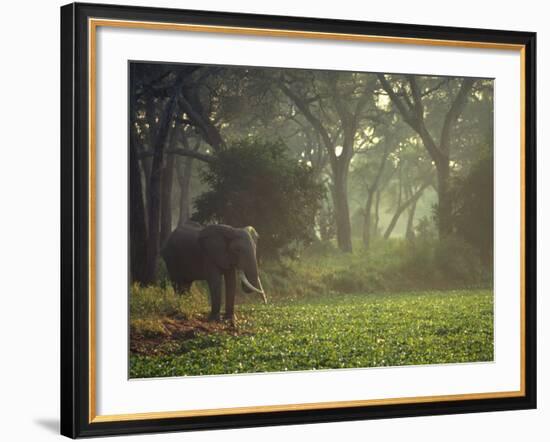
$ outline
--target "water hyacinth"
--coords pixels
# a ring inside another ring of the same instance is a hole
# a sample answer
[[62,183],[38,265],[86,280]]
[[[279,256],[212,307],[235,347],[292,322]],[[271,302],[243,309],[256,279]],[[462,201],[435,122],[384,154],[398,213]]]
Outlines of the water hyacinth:
[[[240,305],[238,325],[234,327],[224,324],[208,326],[199,321],[193,334],[177,333],[154,338],[156,352],[145,350],[130,353],[130,374],[131,378],[308,370],[491,361],[494,355],[493,340],[493,296],[491,290],[464,290],[448,292],[421,292],[390,294],[356,294],[318,297],[313,304],[303,301],[275,300],[271,305],[245,304]],[[183,316],[194,315],[200,318],[200,306],[196,305],[180,312]]]

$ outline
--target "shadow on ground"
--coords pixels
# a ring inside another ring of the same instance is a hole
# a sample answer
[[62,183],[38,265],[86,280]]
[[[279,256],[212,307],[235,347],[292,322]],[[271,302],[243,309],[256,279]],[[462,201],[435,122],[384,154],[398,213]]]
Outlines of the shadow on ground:
[[59,434],[60,428],[60,424],[58,419],[50,418],[39,418],[41,419],[36,419],[34,422],[39,426],[49,431],[54,433]]

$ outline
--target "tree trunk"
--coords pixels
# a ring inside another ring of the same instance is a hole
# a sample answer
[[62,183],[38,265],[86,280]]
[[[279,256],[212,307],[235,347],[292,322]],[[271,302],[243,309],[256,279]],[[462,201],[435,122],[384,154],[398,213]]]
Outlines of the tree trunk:
[[370,187],[367,188],[367,198],[364,214],[363,241],[365,249],[369,248],[373,231],[371,214],[373,201],[376,193],[377,200],[376,215],[378,218],[379,188],[380,180],[384,171],[385,165],[390,152],[390,147],[392,143],[391,139],[386,138],[384,142],[384,152],[375,177]]
[[340,164],[333,172],[334,177],[333,196],[335,213],[337,236],[337,243],[340,250],[347,253],[352,252],[351,229],[349,206],[347,196],[347,181],[349,168],[344,164]]
[[[132,134],[130,138],[130,156],[129,160],[130,188],[130,220],[129,224],[130,236],[130,270],[132,282],[145,283],[146,256],[147,258],[146,247],[147,233],[145,215],[145,210],[143,198],[142,182],[137,153],[137,141],[132,127]],[[131,116],[134,112],[131,110]]]
[[144,158],[143,159],[142,157],[141,162],[143,173],[145,179],[145,183],[149,183],[150,181],[152,166],[152,158],[153,157],[149,156]]
[[[168,237],[172,230],[172,192],[174,176],[174,171],[176,158],[173,153],[167,153],[165,157],[165,164],[162,172],[161,187],[161,209],[160,232],[160,245],[163,245],[165,241]],[[176,132],[177,128],[170,126],[167,142],[165,148],[168,150],[173,147]]]
[[402,171],[403,167],[403,163],[399,161],[398,174],[398,193],[397,208],[383,236],[386,241],[389,238],[399,219],[401,214],[405,208],[402,204],[402,190],[403,192],[402,177],[403,173]]
[[[339,249],[344,252],[352,252],[351,229],[347,189],[347,180],[351,158],[354,154],[354,143],[357,130],[357,118],[363,107],[359,106],[355,108],[355,113],[347,109],[343,99],[336,93],[332,100],[340,120],[342,127],[343,136],[342,151],[338,157],[335,152],[336,145],[335,141],[321,121],[312,111],[306,99],[287,86],[283,80],[277,84],[281,91],[291,99],[321,139],[327,151],[333,175],[333,183],[332,194],[334,206],[336,224],[337,242]],[[333,76],[333,83],[332,92],[338,92]]]
[[426,183],[419,188],[411,197],[402,204],[399,204],[397,209],[384,234],[384,239],[388,239],[396,225],[402,213],[410,206],[414,203],[415,204],[421,196],[426,187],[428,187],[429,184]]
[[382,189],[378,189],[376,192],[375,211],[374,227],[373,231],[374,235],[378,236],[379,224],[380,218],[379,214],[381,195]]
[[149,224],[147,244],[147,264],[145,274],[145,284],[151,284],[155,281],[157,263],[159,254],[161,193],[161,186],[163,158],[163,152],[175,110],[177,102],[174,94],[166,105],[166,110],[160,123],[157,134],[154,146],[154,152],[148,189],[148,215]]
[[417,204],[417,200],[415,200],[409,209],[406,232],[406,239],[410,241],[413,241],[415,237],[414,226],[414,218]]
[[179,213],[178,226],[182,226],[185,222],[189,220],[191,215],[190,201],[191,183],[191,178],[193,162],[193,158],[188,157],[184,158],[180,158],[178,162],[177,171],[177,176],[180,189],[180,198]]
[[374,199],[375,193],[374,189],[368,189],[367,192],[367,200],[364,211],[363,238],[364,247],[368,250],[370,246],[373,228],[372,225],[372,206]]
[[160,244],[162,245],[168,237],[172,230],[172,195],[173,179],[175,163],[175,154],[167,154],[166,163],[162,174],[161,191],[162,192],[161,209]]
[[438,184],[437,188],[438,198],[438,207],[437,211],[439,235],[440,239],[452,234],[452,213],[451,198],[449,190],[449,184],[450,170],[449,157],[451,142],[451,130],[463,111],[475,80],[471,78],[464,78],[457,94],[451,102],[451,106],[445,115],[439,141],[435,140],[427,129],[424,117],[424,108],[418,86],[414,75],[407,76],[411,92],[411,98],[405,97],[404,101],[397,95],[386,79],[384,74],[378,74],[379,81],[402,116],[409,126],[419,134],[425,147],[435,164],[437,170]]
[[437,167],[438,189],[438,209],[437,207],[439,237],[442,238],[449,236],[452,231],[452,208],[450,191],[449,187],[450,175],[449,161],[444,161],[436,165]]

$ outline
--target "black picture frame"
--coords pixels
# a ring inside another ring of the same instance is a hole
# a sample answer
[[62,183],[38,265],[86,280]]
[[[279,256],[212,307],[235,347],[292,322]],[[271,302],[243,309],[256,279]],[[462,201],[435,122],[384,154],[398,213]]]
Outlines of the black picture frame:
[[[352,21],[154,8],[72,3],[61,8],[61,434],[72,438],[137,433],[230,428],[414,416],[418,416],[536,408],[536,33],[524,32]],[[522,45],[524,53],[524,242],[524,383],[524,395],[520,396],[361,406],[246,413],[188,417],[174,417],[96,422],[90,419],[90,315],[89,292],[90,245],[88,235],[90,220],[89,205],[90,191],[88,175],[90,160],[87,148],[89,137],[89,86],[88,82],[89,56],[89,32],[88,21],[90,17],[107,19],[287,30],[320,33],[367,35],[436,40]]]

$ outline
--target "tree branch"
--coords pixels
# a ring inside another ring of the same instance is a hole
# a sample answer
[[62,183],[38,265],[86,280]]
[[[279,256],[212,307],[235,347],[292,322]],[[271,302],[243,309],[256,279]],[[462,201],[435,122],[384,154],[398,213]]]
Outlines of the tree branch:
[[[190,157],[203,161],[204,162],[211,163],[215,160],[212,155],[203,154],[194,150],[182,148],[174,147],[165,150],[164,152],[167,154],[173,154]],[[140,155],[140,160],[154,155],[154,151],[144,151]]]
[[[416,110],[415,114],[407,110],[405,106],[401,101],[388,82],[383,74],[378,74],[378,78],[383,88],[388,94],[392,102],[398,109],[406,123],[414,130],[418,133],[422,140],[425,147],[434,161],[439,162],[444,161],[445,157],[440,150],[427,129],[424,121],[422,108],[420,108],[421,114]],[[411,92],[417,95],[419,103],[421,99],[416,88],[416,82],[414,88],[411,84]],[[418,118],[419,114],[422,118]]]
[[441,149],[448,157],[450,137],[450,133],[452,126],[460,115],[466,104],[468,95],[474,83],[474,80],[470,78],[465,78],[462,83],[460,88],[445,118],[441,134],[440,143]]
[[423,97],[427,96],[436,91],[440,89],[443,85],[449,81],[449,79],[448,78],[444,78],[443,80],[433,87],[427,89],[421,93],[421,97]]
[[388,239],[391,234],[401,215],[410,205],[419,200],[422,195],[424,191],[431,183],[432,182],[426,182],[408,199],[403,203],[399,205],[397,210],[391,220],[384,234],[384,239]]
[[393,104],[395,105],[405,121],[414,128],[414,122],[411,115],[409,111],[395,92],[386,79],[384,74],[376,74],[383,88],[389,96]]
[[336,161],[336,157],[332,140],[329,134],[319,119],[313,115],[310,108],[301,97],[284,84],[282,79],[277,82],[277,85],[286,96],[291,99],[296,106],[313,127],[320,135],[332,161]]
[[211,145],[214,150],[221,150],[224,146],[223,140],[217,128],[209,121],[207,117],[203,117],[193,106],[182,91],[179,95],[178,99],[183,111],[188,115],[195,125],[203,134],[206,142]]
[[411,75],[406,75],[408,80],[411,88],[411,92],[413,97],[413,107],[416,117],[419,122],[424,119],[424,110],[421,97],[415,77]]

